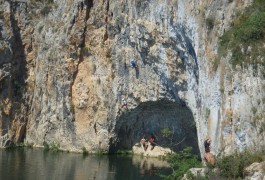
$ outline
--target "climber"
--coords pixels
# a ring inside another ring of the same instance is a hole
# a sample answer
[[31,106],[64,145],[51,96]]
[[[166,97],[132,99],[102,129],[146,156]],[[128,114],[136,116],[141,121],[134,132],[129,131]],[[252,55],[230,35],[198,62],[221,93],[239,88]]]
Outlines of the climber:
[[152,145],[151,150],[153,150],[156,144],[155,141],[155,137],[152,133],[150,138],[149,142],[150,140],[150,142],[151,147]]
[[215,160],[214,155],[210,152],[210,148],[211,140],[212,139],[208,138],[204,141],[205,153],[204,158],[206,162],[213,166],[215,165]]
[[213,154],[209,152],[207,153],[205,153],[204,158],[204,160],[208,163],[213,166],[215,166],[215,159]]
[[145,136],[144,135],[140,142],[141,145],[144,149],[146,151],[148,147],[148,142]]
[[137,66],[136,61],[133,59],[131,59],[130,63],[132,68],[136,68]]
[[207,152],[205,153],[210,152],[210,148],[211,140],[210,138],[207,138],[204,142],[205,152]]

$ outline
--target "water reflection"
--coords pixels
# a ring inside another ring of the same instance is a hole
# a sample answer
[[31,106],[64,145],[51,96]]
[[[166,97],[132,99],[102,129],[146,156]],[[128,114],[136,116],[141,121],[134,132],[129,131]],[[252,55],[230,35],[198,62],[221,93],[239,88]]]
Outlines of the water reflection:
[[40,149],[16,148],[18,149],[4,150],[0,150],[0,179],[17,180],[54,180],[87,180],[91,179],[102,180],[145,179],[161,179],[157,173],[161,173],[166,174],[170,173],[170,170],[165,162],[158,159],[139,157],[141,156],[119,156],[115,155],[105,156],[84,156],[80,154],[58,152],[44,151]]
[[165,168],[170,168],[169,164],[165,161],[159,160],[161,159],[154,158],[150,158],[138,156],[135,156],[131,159],[133,160],[133,164],[140,167],[140,172],[141,176],[154,176],[157,170]]

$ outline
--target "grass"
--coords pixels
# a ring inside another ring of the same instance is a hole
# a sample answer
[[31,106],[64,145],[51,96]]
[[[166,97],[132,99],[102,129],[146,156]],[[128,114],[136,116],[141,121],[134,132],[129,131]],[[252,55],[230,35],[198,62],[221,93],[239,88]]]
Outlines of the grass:
[[131,155],[132,153],[132,151],[127,149],[121,149],[123,150],[118,150],[116,154],[123,155]]
[[230,62],[234,68],[237,65],[243,66],[247,66],[251,64],[255,67],[259,65],[265,66],[265,58],[261,58],[265,55],[263,43],[265,39],[265,0],[254,0],[253,4],[245,10],[245,12],[237,17],[232,24],[232,28],[224,33],[220,39],[219,54],[221,56],[225,56],[230,49],[232,53],[231,61]]

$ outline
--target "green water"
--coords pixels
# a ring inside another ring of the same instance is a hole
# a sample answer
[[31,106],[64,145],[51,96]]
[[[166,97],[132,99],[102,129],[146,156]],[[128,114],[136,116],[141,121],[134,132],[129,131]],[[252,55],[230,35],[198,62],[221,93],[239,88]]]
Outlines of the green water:
[[104,155],[102,156],[84,156],[80,154],[61,152],[44,151],[43,149],[19,148],[7,149],[0,150],[0,180],[87,180],[91,179],[102,180],[129,180],[148,179],[152,180],[161,179],[158,174],[169,174],[171,171],[166,162],[155,158],[146,158],[139,156]]

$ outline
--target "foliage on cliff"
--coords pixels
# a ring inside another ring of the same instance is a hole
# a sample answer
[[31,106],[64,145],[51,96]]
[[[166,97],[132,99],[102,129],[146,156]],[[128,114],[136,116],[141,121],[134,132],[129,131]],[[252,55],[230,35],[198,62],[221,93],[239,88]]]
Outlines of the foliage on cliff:
[[237,17],[232,24],[232,28],[228,31],[226,31],[220,39],[220,43],[219,54],[222,56],[226,54],[230,49],[232,53],[231,63],[234,68],[237,65],[246,66],[252,64],[255,68],[259,65],[265,66],[265,49],[264,45],[265,35],[265,0],[254,0],[253,4],[247,8],[245,12]]
[[176,154],[172,154],[168,156],[167,157],[168,162],[170,163],[173,170],[173,173],[170,175],[165,177],[164,175],[163,178],[166,179],[181,179],[181,178],[190,168],[195,167],[201,167],[201,163],[197,157],[191,153],[192,148],[190,147],[188,147],[183,150],[179,152]]
[[244,178],[244,169],[248,166],[255,162],[260,162],[265,159],[264,158],[262,154],[257,152],[255,153],[246,151],[241,153],[236,153],[236,154],[224,157],[218,160],[217,163],[218,169],[219,167],[221,177],[228,178]]

